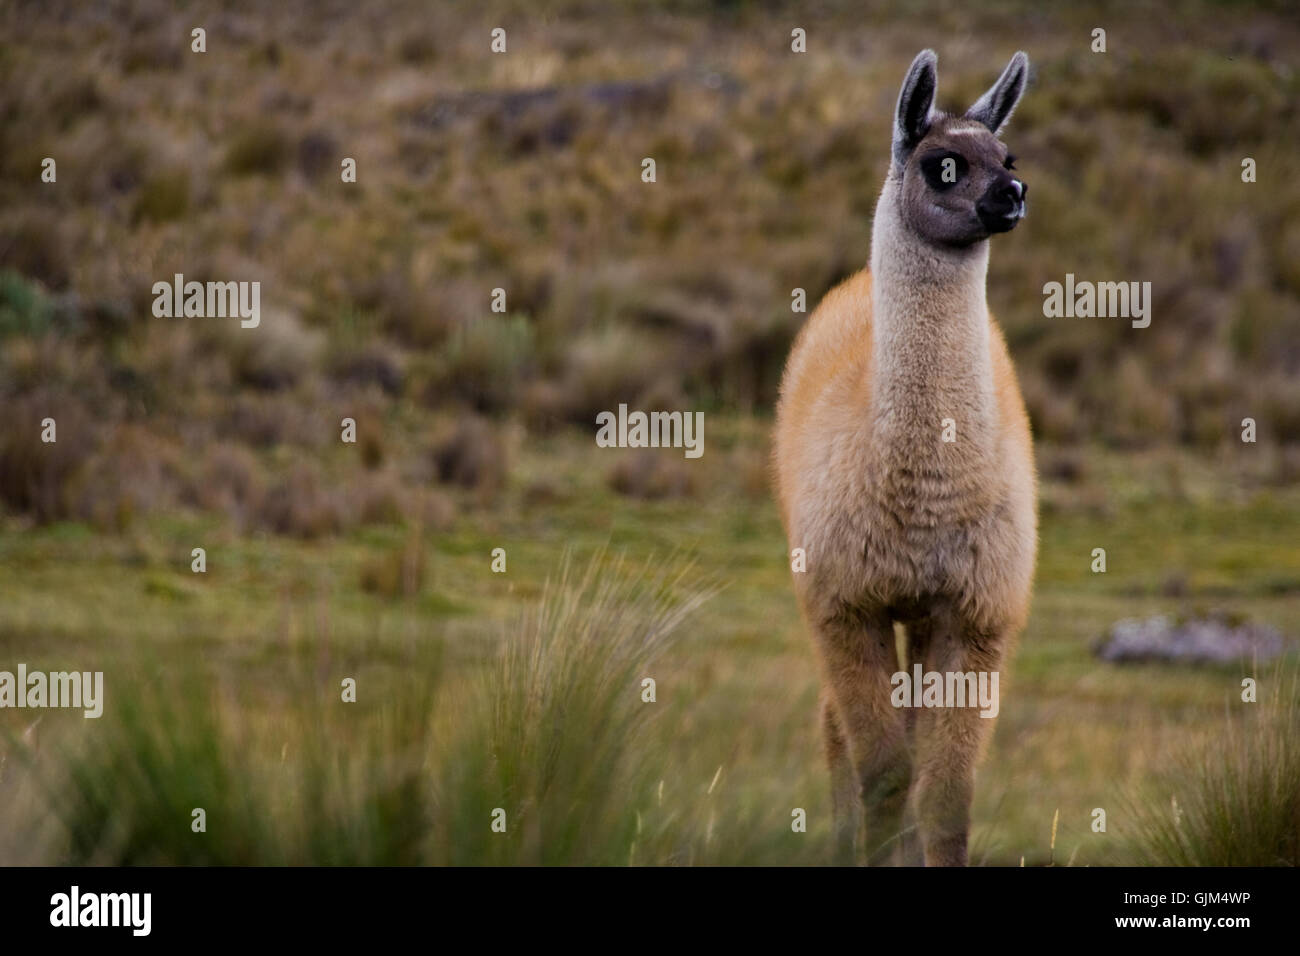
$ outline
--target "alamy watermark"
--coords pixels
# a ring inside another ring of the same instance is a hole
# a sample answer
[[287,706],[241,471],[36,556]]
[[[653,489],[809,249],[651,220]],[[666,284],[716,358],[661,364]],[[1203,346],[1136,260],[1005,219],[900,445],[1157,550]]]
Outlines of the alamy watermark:
[[1052,281],[1043,286],[1044,301],[1043,315],[1050,318],[1067,317],[1112,317],[1131,318],[1133,328],[1147,328],[1151,321],[1151,282],[1126,281],[1106,282],[1076,281],[1073,273],[1067,273],[1064,283]]
[[260,281],[201,282],[184,280],[183,274],[176,273],[171,284],[164,280],[154,283],[151,290],[155,297],[152,309],[153,315],[160,318],[183,317],[239,317],[241,328],[256,328],[260,323]]
[[703,412],[660,412],[628,411],[628,406],[624,403],[618,406],[618,412],[604,411],[597,414],[596,423],[599,427],[596,437],[596,446],[604,448],[610,447],[631,448],[661,447],[684,448],[685,458],[699,458],[703,453]]
[[100,718],[103,712],[103,672],[28,672],[26,664],[19,664],[17,672],[0,671],[0,707],[33,708],[82,708],[85,718]]
[[947,707],[980,707],[980,717],[991,719],[996,717],[999,711],[999,672],[923,672],[922,664],[916,663],[911,674],[906,671],[897,672],[891,676],[891,703],[895,708],[910,707],[936,708]]
[[56,893],[51,898],[50,925],[54,927],[127,927],[132,929],[134,937],[150,936],[151,928],[151,893],[82,893],[78,885],[72,885],[69,893]]

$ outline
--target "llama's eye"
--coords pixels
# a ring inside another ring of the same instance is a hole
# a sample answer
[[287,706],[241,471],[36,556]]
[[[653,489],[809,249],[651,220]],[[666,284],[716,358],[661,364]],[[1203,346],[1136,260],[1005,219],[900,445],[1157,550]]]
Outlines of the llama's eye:
[[929,186],[937,191],[942,191],[952,188],[964,177],[968,170],[968,164],[965,158],[957,153],[948,151],[934,153],[921,159],[921,170]]
[[1011,170],[1015,170],[1015,155],[1008,154],[1003,162],[1004,169]]

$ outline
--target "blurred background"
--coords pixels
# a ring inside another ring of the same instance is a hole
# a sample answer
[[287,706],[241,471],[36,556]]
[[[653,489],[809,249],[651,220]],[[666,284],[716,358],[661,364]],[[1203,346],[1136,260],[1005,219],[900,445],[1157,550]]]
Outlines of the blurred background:
[[[1005,137],[1034,196],[1026,222],[993,244],[988,293],[1018,366],[1042,471],[1042,540],[1035,612],[1004,690],[1001,721],[979,785],[973,863],[1298,862],[1300,760],[1289,652],[1275,665],[1100,662],[1093,646],[1121,618],[1218,616],[1294,635],[1300,603],[1300,115],[1300,23],[1286,3],[658,3],[139,3],[7,3],[0,15],[0,668],[105,670],[106,717],[0,711],[0,862],[778,863],[826,860],[829,802],[815,719],[817,682],[768,485],[768,432],[783,360],[805,315],[790,310],[795,287],[809,304],[867,262],[873,206],[888,165],[891,113],[906,64],[924,46],[939,52],[939,107],[962,110],[991,84],[1015,49],[1029,52],[1034,77]],[[619,405],[705,411],[705,455],[595,448],[594,415]],[[1151,282],[1152,321],[1044,318],[1042,286],[1069,273],[1082,280]],[[152,285],[179,273],[195,281],[261,281],[261,326],[221,318],[154,318]],[[1241,677],[1258,676],[1269,706],[1240,705]],[[505,838],[487,830],[495,806],[520,820]],[[198,805],[216,822],[205,836],[187,827]],[[358,679],[357,704],[339,702],[342,678]],[[529,698],[536,709],[503,715],[501,700]],[[809,811],[809,833],[790,832],[794,807]],[[357,443],[339,441],[342,418],[357,421]],[[643,677],[657,679],[658,701],[640,701]],[[1093,548],[1107,549],[1107,574],[1092,573]],[[207,572],[191,572],[192,548],[207,550]],[[57,443],[39,440],[45,417],[57,420]],[[491,572],[492,549],[506,549],[507,572]],[[656,183],[641,182],[642,158],[656,160]],[[191,52],[193,28],[206,29],[206,53]],[[340,181],[343,158],[356,160],[356,183]],[[41,182],[44,158],[57,160],[57,182]]]

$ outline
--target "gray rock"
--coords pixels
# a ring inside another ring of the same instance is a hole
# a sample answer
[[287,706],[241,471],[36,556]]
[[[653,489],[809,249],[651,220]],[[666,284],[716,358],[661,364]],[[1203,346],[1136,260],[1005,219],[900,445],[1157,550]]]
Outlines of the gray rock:
[[1266,625],[1238,620],[1222,612],[1204,616],[1186,618],[1161,615],[1143,619],[1129,618],[1116,622],[1093,650],[1104,660],[1115,662],[1158,660],[1185,662],[1231,662],[1241,660],[1269,660],[1282,653],[1287,642],[1281,633]]

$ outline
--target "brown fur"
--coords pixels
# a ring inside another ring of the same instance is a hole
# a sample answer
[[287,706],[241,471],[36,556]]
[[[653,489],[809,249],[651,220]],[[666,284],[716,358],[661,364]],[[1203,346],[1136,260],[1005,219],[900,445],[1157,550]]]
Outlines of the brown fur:
[[[795,341],[783,380],[777,416],[774,463],[781,510],[790,546],[806,551],[807,572],[794,574],[797,595],[819,656],[824,686],[822,721],[831,773],[838,859],[850,860],[864,809],[869,863],[898,860],[910,794],[926,864],[964,864],[975,766],[991,723],[974,708],[897,709],[890,704],[890,675],[919,660],[927,671],[999,671],[1027,614],[1036,548],[1036,486],[1028,421],[1002,334],[985,305],[988,239],[953,245],[928,236],[912,187],[914,157],[956,138],[969,139],[972,158],[1000,164],[1006,152],[989,130],[953,133],[972,124],[940,118],[901,166],[895,161],[877,206],[870,266],[828,293]],[[908,662],[899,662],[893,629],[896,621],[906,628]],[[956,442],[941,441],[943,419],[955,420]]]

